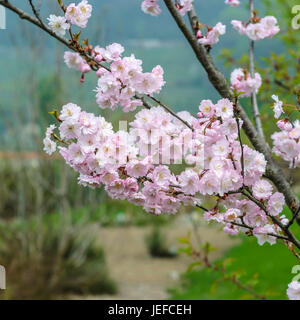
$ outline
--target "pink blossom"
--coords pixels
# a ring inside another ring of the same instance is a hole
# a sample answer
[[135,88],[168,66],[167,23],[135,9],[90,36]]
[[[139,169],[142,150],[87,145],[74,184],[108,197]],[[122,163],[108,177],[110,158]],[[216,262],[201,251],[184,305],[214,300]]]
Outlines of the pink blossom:
[[43,150],[49,155],[53,154],[56,150],[56,143],[49,138],[51,137],[45,137],[43,141],[44,146]]
[[227,99],[222,99],[218,101],[219,102],[215,105],[216,109],[216,115],[221,117],[223,120],[234,117],[233,116],[233,105],[231,101]]
[[277,25],[277,20],[275,17],[271,16],[266,16],[256,23],[251,22],[247,24],[237,20],[232,20],[232,24],[235,29],[241,34],[246,34],[250,39],[254,41],[261,40],[263,39],[272,37],[277,34],[280,30],[280,29]]
[[72,143],[68,148],[67,150],[68,154],[68,158],[72,160],[69,161],[74,164],[80,164],[84,162],[85,158],[85,156],[82,151],[79,145],[75,143]]
[[150,175],[148,175],[152,180],[153,182],[159,186],[169,186],[170,183],[172,178],[169,168],[167,166],[163,166],[159,165],[161,166],[157,166]]
[[278,119],[281,115],[283,112],[282,105],[283,107],[283,102],[279,100],[278,96],[274,95],[272,95],[272,99],[275,101],[274,106],[274,110],[275,118]]
[[198,190],[199,192],[199,178],[197,174],[197,173],[192,170],[185,170],[180,174],[178,178],[180,187],[181,189],[184,193],[194,195]]
[[235,29],[242,35],[246,35],[246,28],[243,24],[242,21],[236,20],[232,20],[231,23],[234,28]]
[[77,53],[67,51],[64,55],[64,60],[66,64],[69,68],[73,68],[83,73],[87,73],[91,71],[91,69],[90,67],[82,57]]
[[132,178],[128,178],[124,181],[124,185],[125,189],[124,192],[126,193],[128,197],[130,197],[138,192],[139,188],[138,184],[136,179]]
[[161,10],[158,3],[159,0],[144,0],[141,5],[141,7],[142,11],[153,16],[156,16],[160,14],[161,12]]
[[80,128],[83,134],[86,135],[90,135],[96,133],[97,129],[98,129],[97,125],[97,121],[93,115],[94,114],[88,113],[87,113],[83,111],[83,112],[80,113],[79,117],[78,121],[79,119]]
[[87,23],[89,19],[91,16],[92,11],[92,7],[86,0],[82,0],[76,7],[75,3],[71,3],[66,9],[65,18],[71,22],[71,24],[74,24],[82,28],[86,28]]
[[227,4],[231,6],[232,7],[237,6],[241,3],[240,2],[239,0],[225,0],[225,4]]
[[250,74],[242,69],[240,68],[239,68],[234,70],[231,74],[231,87],[236,89],[238,93],[239,92],[243,92],[244,93],[239,96],[244,97],[250,97],[253,91],[257,93],[262,83],[262,81],[261,77],[259,73],[255,73],[255,79],[251,78]]
[[256,237],[259,245],[262,245],[267,242],[271,245],[275,244],[276,242],[276,237],[268,235],[269,234],[267,233],[276,234],[274,227],[268,224],[263,227],[255,228],[254,227],[253,233]]
[[285,120],[278,121],[277,124],[281,130],[281,132],[275,132],[271,137],[273,141],[273,151],[274,153],[290,163],[290,167],[293,168],[300,166],[300,143],[299,139],[300,133],[300,121],[296,120],[293,124],[287,119],[283,119]]
[[269,199],[267,208],[270,215],[275,216],[279,215],[282,212],[284,204],[285,204],[285,199],[283,194],[278,192],[275,192]]
[[199,107],[200,114],[197,116],[201,117],[204,117],[209,118],[213,116],[215,112],[215,107],[211,100],[202,100],[202,101]]
[[223,229],[224,232],[231,235],[236,235],[240,232],[239,231],[238,227],[229,223],[227,223]]
[[177,8],[180,15],[183,16],[189,11],[192,9],[193,5],[193,0],[180,0],[180,3],[179,4],[175,4]]
[[237,218],[241,216],[241,213],[239,209],[235,209],[231,208],[232,209],[227,210],[224,215],[224,217],[225,221],[230,222],[234,222]]
[[137,178],[139,177],[143,177],[146,176],[148,171],[150,167],[149,163],[146,161],[142,161],[134,159],[129,163],[126,166],[126,170],[129,176]]
[[300,282],[296,281],[292,281],[288,286],[287,293],[289,299],[292,300],[300,300]]
[[80,111],[81,113],[81,108],[75,104],[71,103],[68,103],[62,107],[62,111],[60,113],[60,120],[64,120],[63,121],[68,119],[77,121],[79,117]]
[[257,206],[256,206],[253,211],[246,211],[246,214],[244,218],[245,223],[250,226],[255,228],[259,228],[265,226],[268,222],[267,216],[266,215],[264,211],[260,210],[259,211]]
[[68,119],[68,120],[62,122],[59,128],[61,138],[64,139],[69,139],[78,138],[80,135],[80,126],[78,122],[72,119]]
[[256,198],[261,200],[265,200],[271,196],[273,187],[272,186],[267,180],[266,180],[260,179],[262,180],[258,180],[253,186],[252,191],[253,189],[253,194]]
[[291,123],[288,119],[283,119],[278,121],[276,122],[278,123],[276,123],[279,129],[283,130],[281,131],[285,131],[289,132],[293,129],[293,125]]
[[220,35],[221,35],[225,34],[226,30],[226,26],[219,22],[213,28],[208,31],[205,37],[199,38],[198,37],[198,41],[200,44],[207,45],[212,45],[218,43]]

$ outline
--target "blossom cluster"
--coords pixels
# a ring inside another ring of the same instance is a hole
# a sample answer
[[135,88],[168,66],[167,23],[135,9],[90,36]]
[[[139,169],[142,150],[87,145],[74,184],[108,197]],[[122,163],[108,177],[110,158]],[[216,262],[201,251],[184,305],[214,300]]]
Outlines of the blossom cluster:
[[239,33],[243,35],[247,35],[250,39],[254,41],[261,40],[266,38],[270,38],[277,34],[280,30],[279,26],[277,24],[277,19],[273,16],[267,16],[254,23],[253,22],[247,23],[246,24],[241,21],[237,20],[232,20],[231,23],[236,30],[240,32]]
[[247,70],[240,68],[234,70],[231,74],[231,87],[236,89],[237,92],[242,92],[241,97],[247,97],[251,96],[252,92],[256,92],[257,93],[262,83],[262,81],[261,77],[259,73],[255,73],[255,77],[253,78],[251,77],[249,72]]
[[224,35],[226,31],[226,26],[219,22],[212,28],[208,28],[208,30],[206,34],[204,36],[201,30],[200,29],[197,33],[198,42],[201,44],[206,45],[210,45],[210,46],[219,42],[219,39],[220,35]]
[[100,108],[109,108],[113,110],[119,105],[122,107],[124,112],[132,111],[143,104],[141,99],[136,98],[136,94],[143,94],[152,96],[155,93],[159,93],[165,83],[163,77],[164,72],[161,66],[154,67],[151,72],[144,73],[142,67],[142,60],[136,59],[134,55],[127,57],[122,57],[121,55],[124,49],[121,45],[115,43],[105,48],[95,47],[96,60],[100,62],[104,61],[110,63],[110,71],[100,68],[97,74],[99,76],[96,99]]
[[86,28],[87,22],[91,16],[92,10],[92,5],[88,4],[87,0],[83,0],[76,6],[75,3],[71,3],[65,10],[65,16],[58,16],[51,14],[48,19],[48,23],[50,27],[57,35],[62,36],[66,35],[66,31],[70,29],[71,24],[75,25],[81,28]]
[[[278,156],[289,162],[291,168],[300,167],[300,120],[293,121],[295,122],[290,121],[288,117],[284,117],[286,118],[277,121],[277,125],[281,132],[275,132],[271,137],[273,141],[273,152]],[[277,120],[284,112],[283,107],[283,103],[276,95],[272,95],[272,99],[275,101],[273,108],[274,112],[274,116]]]
[[[273,152],[278,156],[289,162],[290,168],[300,167],[300,121],[298,120],[291,122],[287,117],[278,121],[277,124],[278,128],[282,131],[278,132],[275,132],[271,137],[273,141]],[[278,100],[274,103],[275,117],[279,118],[282,110],[278,112],[277,108],[282,108],[282,103],[276,95],[272,97]]]
[[77,27],[85,28],[90,17],[91,17],[92,9],[92,5],[88,4],[87,0],[82,0],[77,6],[73,3],[72,3],[67,7],[65,15],[66,19],[70,21],[72,25],[73,24],[79,26]]
[[[144,0],[141,5],[141,7],[142,11],[153,16],[157,16],[161,13],[161,9],[159,5],[159,0]],[[175,6],[177,9],[180,15],[183,16],[189,11],[192,9],[193,1],[194,0],[179,0],[181,1],[176,1]]]
[[[103,48],[96,46],[92,51],[92,57],[99,63],[107,63],[110,68],[105,68],[100,66],[97,72],[98,78],[98,85],[96,89],[96,100],[99,107],[103,109],[108,108],[115,110],[119,104],[122,107],[124,112],[134,111],[139,106],[143,104],[142,100],[136,97],[137,94],[152,95],[159,92],[165,83],[163,76],[164,72],[161,66],[154,67],[151,72],[143,73],[142,62],[133,55],[126,57],[122,57],[124,49],[119,43],[114,43]],[[69,52],[65,52],[64,59],[68,67],[73,68],[83,73],[88,73],[91,69],[85,60],[77,53]]]
[[[227,99],[221,99],[215,104],[209,100],[202,100],[197,118],[186,112],[179,112],[178,116],[189,124],[189,127],[159,106],[142,110],[136,114],[134,121],[130,125],[129,132],[121,130],[114,131],[112,125],[102,117],[84,111],[78,106],[71,103],[64,106],[60,114],[59,139],[67,145],[59,147],[59,151],[67,163],[80,174],[79,183],[85,186],[96,187],[103,185],[111,198],[126,199],[135,204],[143,206],[146,211],[156,215],[164,213],[175,214],[182,205],[199,205],[203,196],[218,196],[218,205],[205,214],[207,221],[214,220],[224,224],[224,231],[236,235],[239,231],[246,232],[250,230],[237,226],[244,223],[253,230],[253,234],[257,236],[259,244],[267,242],[273,244],[277,240],[273,235],[281,231],[269,221],[268,216],[278,216],[284,224],[288,219],[280,216],[284,203],[284,198],[281,193],[273,192],[273,186],[262,178],[266,167],[266,162],[263,155],[247,146],[243,146],[244,165],[242,167],[242,147],[237,135],[243,122],[234,116],[234,105]],[[267,213],[237,191],[244,186],[248,187],[253,196],[267,208]],[[45,141],[45,151],[50,154],[56,149],[55,142],[50,139],[56,127],[52,126],[47,130]],[[182,163],[183,160],[186,168],[177,175],[170,170],[170,163]]]

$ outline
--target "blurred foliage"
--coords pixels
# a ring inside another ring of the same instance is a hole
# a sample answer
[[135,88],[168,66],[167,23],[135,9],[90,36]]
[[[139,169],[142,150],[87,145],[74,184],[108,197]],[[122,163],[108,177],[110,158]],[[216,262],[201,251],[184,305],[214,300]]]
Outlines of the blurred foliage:
[[141,225],[152,224],[159,225],[167,223],[172,217],[165,215],[157,217],[145,212],[142,208],[125,201],[110,199],[102,189],[95,189],[85,188],[77,184],[77,174],[62,161],[58,159],[48,158],[31,158],[40,154],[27,153],[27,159],[6,159],[0,160],[0,180],[2,181],[0,185],[0,218],[28,217],[34,215],[41,215],[53,212],[70,212],[73,218],[77,220],[85,217],[90,221],[98,223],[104,226],[115,225],[125,226],[128,225]]
[[[244,289],[239,288],[232,280],[236,278],[243,286],[247,286],[260,295],[265,296],[271,300],[278,299],[283,300],[287,299],[286,293],[287,285],[291,282],[294,275],[291,272],[293,266],[299,264],[298,260],[287,248],[282,241],[278,240],[276,245],[271,246],[267,243],[259,247],[256,237],[241,236],[242,243],[228,250],[222,257],[222,258],[212,262],[208,258],[209,252],[217,250],[208,243],[202,244],[197,247],[191,241],[190,235],[183,237],[177,240],[186,246],[178,250],[193,258],[193,262],[188,267],[186,272],[182,274],[180,287],[170,288],[171,299],[180,300],[226,300],[255,299],[255,297]],[[300,235],[300,230],[298,225],[294,224],[290,229],[298,239]],[[290,211],[286,205],[282,213],[287,217],[291,217]]]
[[11,222],[0,221],[0,250],[1,264],[5,265],[7,277],[7,289],[1,293],[1,298],[8,299],[52,299],[71,294],[102,294],[107,293],[112,294],[116,292],[116,286],[109,276],[105,261],[105,255],[103,250],[97,243],[97,239],[101,233],[98,228],[82,219],[75,222],[68,216],[56,214],[26,219],[16,219]]
[[0,177],[1,181],[0,188],[0,217],[10,218],[15,217],[26,217],[33,214],[42,214],[57,211],[67,211],[70,207],[75,208],[81,207],[88,204],[96,206],[105,194],[100,190],[93,190],[77,185],[77,174],[65,164],[61,160],[49,158],[43,158],[42,155],[34,153],[27,153],[25,157],[19,154],[20,158],[14,158],[15,154],[11,154],[11,159],[4,159],[0,160]]
[[[255,291],[267,296],[267,299],[287,299],[286,293],[287,285],[292,279],[291,268],[297,264],[297,260],[286,248],[282,243],[272,246],[266,243],[263,247],[258,246],[256,238],[243,238],[243,243],[232,248],[219,260],[214,262],[219,266],[226,264],[226,269],[229,276],[235,275],[239,281],[254,288]],[[183,274],[180,287],[170,289],[171,299],[196,300],[226,300],[255,299],[248,292],[239,288],[232,282],[210,268],[204,268],[200,270],[194,270],[201,264],[197,263],[189,272]]]
[[165,258],[173,258],[177,256],[177,252],[176,248],[172,247],[169,246],[166,237],[163,232],[161,228],[156,226],[152,230],[150,234],[145,237],[145,242],[149,253],[152,257]]

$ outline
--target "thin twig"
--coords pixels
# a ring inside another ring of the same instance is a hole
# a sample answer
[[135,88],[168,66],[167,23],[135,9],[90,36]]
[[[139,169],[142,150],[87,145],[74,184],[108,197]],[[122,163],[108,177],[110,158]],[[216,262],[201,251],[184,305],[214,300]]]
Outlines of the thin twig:
[[44,24],[37,9],[35,7],[33,3],[33,0],[29,0],[29,3],[35,16],[38,20],[40,23],[40,24],[44,26]]

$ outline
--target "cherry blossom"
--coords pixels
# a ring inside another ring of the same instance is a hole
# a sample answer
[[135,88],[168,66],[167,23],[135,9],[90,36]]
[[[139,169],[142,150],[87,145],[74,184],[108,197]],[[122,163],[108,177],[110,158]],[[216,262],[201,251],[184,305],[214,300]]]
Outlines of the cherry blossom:
[[75,3],[71,3],[66,9],[65,18],[70,21],[70,23],[78,26],[82,28],[86,28],[87,23],[92,13],[92,7],[86,0],[82,0],[76,7]]
[[262,81],[261,77],[259,73],[255,73],[255,79],[251,78],[250,74],[247,70],[240,68],[234,70],[231,74],[231,87],[236,89],[238,93],[239,92],[242,92],[241,97],[247,97],[251,96],[252,92],[254,91],[257,93],[262,83]]
[[274,95],[272,95],[272,99],[275,101],[273,109],[274,111],[274,115],[277,120],[281,115],[283,112],[282,105],[283,107],[283,102],[279,100],[278,96]]
[[182,17],[183,16],[186,14],[186,13],[192,9],[193,3],[194,0],[180,0],[180,2],[175,2],[175,6],[177,7],[178,11]]
[[[159,0],[144,0],[141,4],[141,8],[143,12],[149,14],[153,16],[157,16],[161,13],[161,9],[159,5]],[[177,0],[175,3],[175,7],[176,7],[180,15],[183,16],[189,11],[192,9],[194,0]]]
[[273,187],[272,186],[267,180],[258,180],[253,186],[253,193],[256,198],[262,200],[260,199],[265,200],[271,196]]
[[220,35],[224,35],[226,31],[226,26],[219,22],[214,27],[209,29],[205,36],[203,36],[201,31],[200,31],[197,33],[198,41],[200,44],[207,45],[212,45],[218,43]]
[[53,31],[54,32],[58,35],[60,36],[64,36],[65,35],[67,30],[70,28],[70,24],[67,21],[65,17],[59,16],[58,16],[51,14],[48,19],[48,24]]
[[266,226],[262,227],[255,228],[253,232],[257,239],[259,245],[264,245],[262,244],[269,243],[270,245],[274,245],[276,242],[276,237],[269,235],[269,233],[273,234],[276,233],[273,226],[269,225],[264,225]]
[[240,1],[238,0],[225,0],[225,4],[227,4],[231,6],[232,7],[239,6],[240,5]]
[[67,66],[81,72],[82,73],[87,73],[91,71],[91,69],[90,67],[82,57],[78,53],[67,51],[64,55],[64,60]]
[[288,285],[287,294],[290,300],[300,300],[300,282],[296,281],[293,281]]
[[[290,168],[300,167],[300,121],[298,120],[292,122],[287,118],[277,121],[277,126],[282,131],[273,133],[271,137],[273,141],[273,152],[278,156],[289,162]],[[278,96],[274,95],[272,97],[275,101],[274,108],[275,118],[279,118],[283,111],[282,106],[283,106],[283,102],[279,100]]]
[[253,23],[251,22],[247,24],[246,24],[241,21],[237,20],[232,20],[231,23],[236,30],[239,31],[240,34],[247,35],[250,39],[254,41],[261,40],[266,38],[270,38],[277,34],[280,30],[279,26],[277,26],[277,20],[275,17],[271,16],[267,16],[263,18],[258,22]]
[[141,7],[142,11],[153,16],[156,16],[160,14],[161,12],[161,11],[160,7],[158,3],[161,0],[144,0],[141,5]]
[[282,212],[284,204],[285,204],[285,199],[283,194],[278,192],[275,192],[270,198],[268,202],[268,208],[267,206],[270,215],[272,216],[276,216]]

